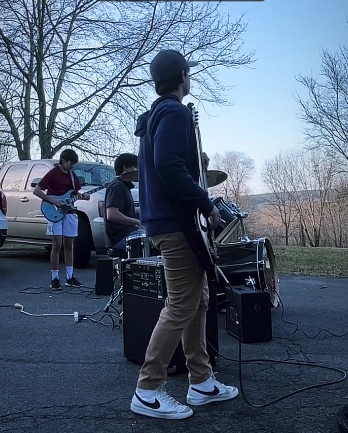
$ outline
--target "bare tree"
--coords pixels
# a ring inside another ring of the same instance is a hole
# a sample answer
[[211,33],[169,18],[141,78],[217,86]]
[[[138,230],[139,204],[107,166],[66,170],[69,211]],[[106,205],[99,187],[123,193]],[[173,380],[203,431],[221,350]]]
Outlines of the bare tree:
[[243,53],[243,34],[246,28],[242,16],[234,20],[220,13],[218,4],[211,2],[165,2],[153,1],[131,2],[103,2],[96,0],[0,0],[1,19],[0,34],[0,114],[5,127],[0,134],[11,138],[10,142],[1,139],[5,145],[15,148],[20,159],[30,158],[33,146],[39,146],[41,158],[51,158],[66,145],[95,156],[113,156],[127,143],[133,130],[135,116],[149,107],[151,83],[148,70],[149,63],[156,52],[166,47],[181,50],[188,58],[194,57],[201,62],[197,72],[192,75],[195,93],[201,100],[223,104],[228,102],[223,98],[226,89],[218,79],[216,72],[219,67],[234,68],[250,64],[253,60],[253,53]]
[[288,246],[294,221],[296,220],[296,213],[294,207],[294,197],[290,187],[291,183],[288,171],[289,163],[292,159],[292,154],[289,152],[285,154],[281,153],[276,157],[265,162],[261,172],[261,178],[272,194],[270,199],[267,200],[267,205],[269,209],[268,214],[270,218],[280,222],[284,230],[285,245]]
[[285,230],[285,239],[288,245],[290,237],[294,235],[294,231],[298,229],[298,238],[301,245],[309,245],[313,247],[320,246],[322,239],[322,231],[337,171],[335,160],[328,158],[324,153],[317,150],[307,151],[289,152],[266,162],[262,174],[263,179],[273,193],[273,199],[269,201],[269,205],[277,211],[277,215]]
[[348,233],[348,183],[345,175],[338,175],[334,183],[333,187],[329,192],[329,202],[324,216],[323,233],[326,246],[333,246],[341,248],[347,247]]
[[11,148],[0,143],[0,167],[6,162],[13,158],[15,152]]
[[309,152],[299,152],[294,158],[291,165],[289,167],[290,179],[295,208],[298,213],[301,233],[304,234],[310,246],[315,247],[320,246],[322,225],[323,225],[325,212],[329,203],[329,194],[332,189],[336,174],[337,174],[335,160],[329,158],[321,151],[314,150]]
[[301,108],[300,118],[307,124],[305,131],[305,135],[307,142],[309,148],[319,148],[323,150],[332,157],[336,157],[344,160],[347,164],[348,158],[348,48],[343,47],[335,54],[331,54],[327,51],[323,51],[322,56],[322,62],[320,78],[318,79],[308,76],[300,76],[298,79],[299,83],[308,91],[308,101],[297,95],[296,99]]
[[222,196],[224,199],[232,201],[241,206],[244,203],[241,203],[243,197],[245,197],[248,192],[248,181],[250,181],[255,172],[254,160],[242,152],[234,151],[228,151],[223,154],[216,153],[212,158],[209,168],[224,171],[228,176],[227,180],[222,184],[214,188],[213,192]]

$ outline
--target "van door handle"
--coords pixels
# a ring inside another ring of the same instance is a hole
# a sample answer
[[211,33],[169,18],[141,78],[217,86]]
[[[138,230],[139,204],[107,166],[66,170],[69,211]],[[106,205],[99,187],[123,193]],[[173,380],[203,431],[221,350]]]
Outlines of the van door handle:
[[27,202],[29,202],[29,198],[25,196],[21,196],[23,197],[20,197],[20,201],[24,203]]

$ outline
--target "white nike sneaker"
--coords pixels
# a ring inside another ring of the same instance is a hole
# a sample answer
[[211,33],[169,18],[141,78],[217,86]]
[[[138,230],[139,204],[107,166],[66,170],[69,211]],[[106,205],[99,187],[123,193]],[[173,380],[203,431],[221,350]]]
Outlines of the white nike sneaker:
[[209,379],[202,384],[194,385],[190,385],[187,396],[187,403],[193,406],[198,406],[207,404],[213,402],[229,400],[234,398],[239,394],[238,388],[231,386],[227,386],[221,383],[216,380],[213,374]]
[[147,391],[143,390],[140,392],[136,390],[133,396],[130,408],[135,413],[151,417],[167,419],[184,419],[193,415],[192,409],[187,406],[183,405],[166,393],[164,386],[163,385],[154,391]]

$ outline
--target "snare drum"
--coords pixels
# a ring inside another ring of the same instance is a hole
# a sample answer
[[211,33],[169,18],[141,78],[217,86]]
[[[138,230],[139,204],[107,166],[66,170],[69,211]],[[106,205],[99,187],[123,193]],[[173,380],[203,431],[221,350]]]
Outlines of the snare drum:
[[246,242],[239,242],[228,244],[223,244],[218,246],[218,258],[217,263],[220,268],[232,286],[244,285],[246,284],[260,291],[269,291],[271,304],[276,307],[279,302],[279,283],[275,257],[269,238],[262,238]]
[[150,257],[155,256],[160,256],[160,251],[154,247],[150,241],[144,233],[139,234],[133,234],[126,238],[126,247],[128,258]]

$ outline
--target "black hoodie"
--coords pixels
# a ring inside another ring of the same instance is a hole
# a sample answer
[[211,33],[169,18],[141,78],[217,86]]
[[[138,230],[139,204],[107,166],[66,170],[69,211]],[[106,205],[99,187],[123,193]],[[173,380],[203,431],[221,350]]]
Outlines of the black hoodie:
[[199,186],[199,175],[198,152],[194,126],[190,110],[174,95],[167,95],[156,100],[152,105],[151,110],[141,115],[138,119],[135,135],[140,137],[140,146],[138,159],[139,181],[139,198],[141,221],[145,228],[148,236],[183,231],[183,223],[186,227],[191,227],[194,222],[193,218],[198,208],[207,217],[212,210],[213,206],[206,192]]

